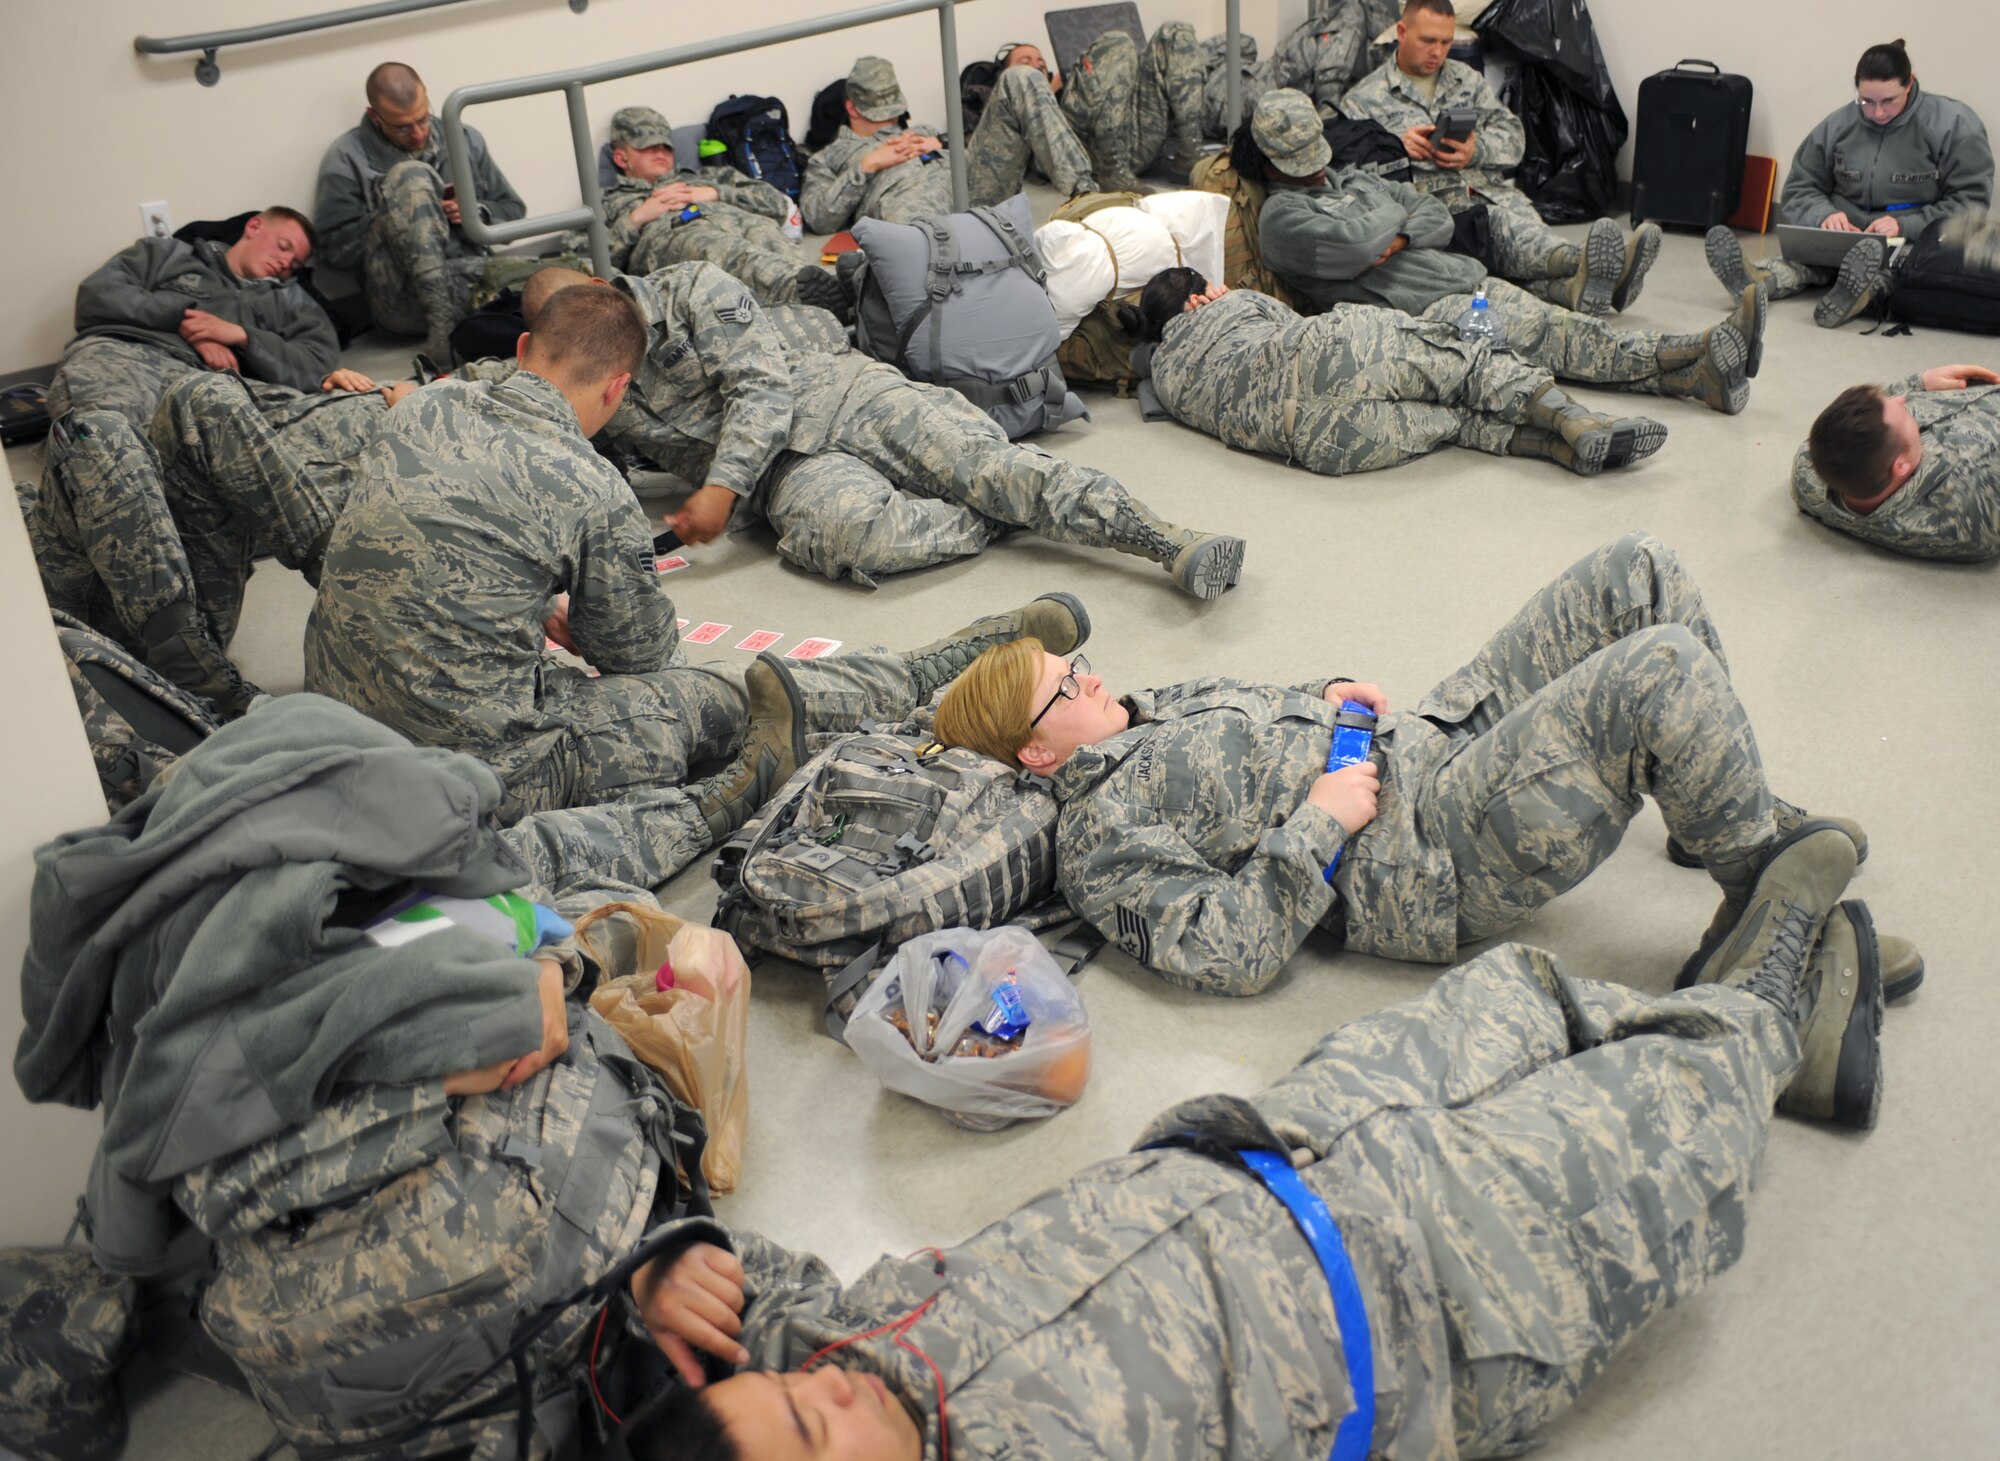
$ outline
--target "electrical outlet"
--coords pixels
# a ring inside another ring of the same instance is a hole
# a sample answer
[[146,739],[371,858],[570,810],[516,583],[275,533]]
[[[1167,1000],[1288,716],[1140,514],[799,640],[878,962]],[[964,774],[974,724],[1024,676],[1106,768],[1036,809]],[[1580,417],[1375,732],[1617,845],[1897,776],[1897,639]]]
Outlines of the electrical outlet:
[[153,237],[168,237],[173,231],[173,226],[170,207],[166,200],[142,202],[139,207],[143,235]]

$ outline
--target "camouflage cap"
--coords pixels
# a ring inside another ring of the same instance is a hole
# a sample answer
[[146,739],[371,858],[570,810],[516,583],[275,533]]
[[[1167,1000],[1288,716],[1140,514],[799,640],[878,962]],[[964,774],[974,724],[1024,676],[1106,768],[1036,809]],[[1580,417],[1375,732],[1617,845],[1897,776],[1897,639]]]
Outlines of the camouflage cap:
[[1310,177],[1325,168],[1333,155],[1320,117],[1311,99],[1296,89],[1276,89],[1265,93],[1256,105],[1251,124],[1253,139],[1276,170],[1287,177]]
[[892,121],[909,110],[892,65],[888,60],[875,56],[864,56],[857,60],[847,79],[847,97],[862,117],[872,121]]
[[671,129],[666,118],[656,110],[642,105],[621,108],[612,117],[608,137],[613,146],[641,148],[672,144]]

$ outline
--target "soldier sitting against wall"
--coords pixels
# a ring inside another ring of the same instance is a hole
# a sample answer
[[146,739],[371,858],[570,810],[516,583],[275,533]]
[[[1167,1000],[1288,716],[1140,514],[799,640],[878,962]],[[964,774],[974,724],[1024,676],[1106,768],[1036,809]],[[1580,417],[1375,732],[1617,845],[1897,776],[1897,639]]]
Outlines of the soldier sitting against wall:
[[1892,551],[1932,559],[1975,561],[2000,557],[2000,373],[1974,364],[1937,367],[1884,388],[1861,384],[1842,392],[1817,418],[1794,460],[1791,491],[1800,510],[1841,531]]
[[917,1461],[930,1456],[1047,1461],[1086,1456],[1188,1461],[1227,1457],[1489,1457],[1523,1452],[1647,1322],[1732,1264],[1743,1253],[1746,1195],[1757,1177],[1775,1107],[1867,1127],[1880,1092],[1880,988],[1871,923],[1862,903],[1840,901],[1855,849],[1829,828],[1773,857],[1754,889],[1769,918],[1715,966],[1715,981],[1657,998],[1571,976],[1550,953],[1510,943],[1445,976],[1425,995],[1334,1030],[1287,1076],[1255,1097],[1196,1097],[1160,1115],[1127,1154],[1092,1166],[956,1246],[883,1259],[845,1286],[818,1259],[695,1215],[666,1230],[683,1242],[633,1281],[642,1319],[686,1383],[629,1432],[634,1461]]
[[[1438,684],[1413,712],[1392,712],[1377,685],[1321,678],[1292,688],[1211,677],[1115,699],[1088,665],[1015,643],[982,656],[942,700],[936,735],[1048,777],[1062,809],[1057,836],[1058,886],[1070,906],[1137,961],[1177,984],[1241,996],[1265,989],[1317,926],[1358,952],[1421,962],[1448,963],[1460,945],[1513,927],[1609,858],[1648,793],[1656,799],[1681,859],[1697,859],[1722,890],[1722,903],[1680,982],[1709,980],[1731,930],[1757,910],[1751,889],[1774,852],[1817,826],[1837,824],[1864,850],[1862,830],[1850,821],[1820,822],[1771,794],[1752,729],[1698,590],[1664,544],[1635,533],[1588,554],[1531,599],[1470,663]],[[1330,773],[1327,760],[1342,701],[1352,699],[1379,713],[1370,761]],[[1914,949],[1900,942],[1894,952],[1898,993],[1922,973]]]
[[938,127],[909,127],[908,107],[892,64],[884,58],[864,55],[855,62],[846,81],[846,121],[832,141],[808,159],[801,186],[800,205],[806,226],[819,233],[832,233],[847,229],[860,217],[905,223],[919,216],[948,214],[953,207],[951,179]]
[[312,224],[297,211],[276,205],[249,219],[235,244],[154,236],[139,240],[92,273],[78,288],[75,307],[76,337],[67,345],[48,396],[52,418],[73,409],[115,411],[143,431],[172,380],[204,370],[227,371],[312,392],[338,364],[339,346],[333,323],[291,276],[313,257],[318,242]]
[[619,182],[603,194],[603,211],[609,228],[612,265],[621,272],[647,274],[673,263],[707,260],[748,285],[761,303],[818,306],[845,318],[852,316],[852,298],[831,273],[805,256],[783,229],[795,206],[783,191],[726,165],[678,166],[668,119],[652,108],[635,106],[616,111],[610,125],[611,157],[620,174]]
[[[633,457],[699,485],[669,522],[684,541],[698,545],[721,535],[737,514],[770,522],[780,555],[812,571],[873,585],[876,578],[974,554],[1010,528],[1028,528],[1054,541],[1136,555],[1161,565],[1181,590],[1204,600],[1218,597],[1239,580],[1245,546],[1241,538],[1186,529],[1160,519],[1108,475],[1009,440],[995,421],[954,391],[911,381],[892,367],[859,354],[797,347],[776,333],[744,286],[710,264],[673,265],[646,277],[621,276],[612,286],[637,304],[647,327],[648,354],[628,399],[609,420],[608,436]],[[545,302],[572,287],[602,284],[570,271],[549,268],[530,280],[522,302],[532,330]]]
[[1506,348],[1462,340],[1451,320],[1471,302],[1471,296],[1446,296],[1419,320],[1398,311],[1346,304],[1307,318],[1265,294],[1209,282],[1194,269],[1175,266],[1149,280],[1138,301],[1139,335],[1152,344],[1148,367],[1158,399],[1175,418],[1240,449],[1264,452],[1330,476],[1394,466],[1453,443],[1497,454],[1549,459],[1583,476],[1630,464],[1658,449],[1667,428],[1646,418],[1610,418],[1571,402],[1555,385],[1557,378],[1610,385],[1632,392],[1687,397],[1727,412],[1747,403],[1748,333],[1761,347],[1762,298],[1751,290],[1739,312],[1702,335],[1672,336],[1616,329],[1597,319],[1543,304],[1518,290],[1511,295]]

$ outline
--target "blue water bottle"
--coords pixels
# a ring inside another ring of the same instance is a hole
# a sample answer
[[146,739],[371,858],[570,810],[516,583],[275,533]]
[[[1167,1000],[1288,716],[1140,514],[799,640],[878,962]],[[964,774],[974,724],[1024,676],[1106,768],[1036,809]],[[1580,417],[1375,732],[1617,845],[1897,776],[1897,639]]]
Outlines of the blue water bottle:
[[[1352,700],[1343,700],[1340,711],[1336,718],[1334,736],[1327,764],[1327,772],[1333,772],[1368,760],[1378,718],[1368,705]],[[1340,862],[1344,844],[1324,871],[1325,882],[1331,884]]]

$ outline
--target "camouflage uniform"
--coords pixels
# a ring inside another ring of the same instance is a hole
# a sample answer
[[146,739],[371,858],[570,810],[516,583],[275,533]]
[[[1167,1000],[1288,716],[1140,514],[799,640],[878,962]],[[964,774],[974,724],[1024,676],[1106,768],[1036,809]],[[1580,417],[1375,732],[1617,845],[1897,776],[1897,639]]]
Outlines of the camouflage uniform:
[[927,1461],[941,1455],[940,1387],[953,1457],[991,1461],[1061,1461],[1081,1455],[1196,1461],[1217,1457],[1323,1457],[1355,1400],[1326,1275],[1289,1213],[1231,1154],[1247,1148],[1286,1154],[1339,1229],[1369,1318],[1376,1408],[1368,1455],[1390,1457],[1493,1456],[1523,1451],[1648,1320],[1733,1264],[1743,1252],[1746,1194],[1758,1175],[1775,1100],[1799,1064],[1797,1031],[1776,1006],[1740,989],[1708,984],[1660,998],[1569,976],[1552,954],[1512,943],[1445,976],[1421,997],[1342,1026],[1261,1096],[1193,1098],[1157,1118],[1131,1154],[1098,1163],[954,1247],[881,1260],[845,1287],[820,1260],[700,1219],[681,1224],[687,1239],[730,1243],[746,1268],[742,1342],[758,1368],[795,1368],[824,1347],[840,1345],[826,1362],[879,1376],[916,1415]]
[[1460,340],[1456,326],[1362,305],[1338,305],[1325,314],[1303,318],[1276,300],[1253,291],[1236,290],[1170,322],[1152,360],[1152,381],[1160,401],[1175,418],[1236,448],[1272,455],[1330,476],[1394,466],[1452,444],[1503,455],[1526,418],[1526,405],[1553,381],[1550,374],[1509,351]]
[[[560,881],[565,846],[587,860],[623,860],[621,882],[653,887],[713,838],[693,797],[679,790],[694,768],[719,767],[738,750],[749,722],[739,666],[686,666],[670,601],[659,586],[645,517],[622,478],[589,446],[561,394],[543,378],[522,370],[503,383],[440,381],[402,403],[395,422],[356,463],[356,487],[333,532],[305,642],[307,688],[351,704],[418,743],[472,752],[493,765],[506,783],[503,817],[617,803],[618,809],[558,826],[542,841],[545,880]],[[864,718],[901,719],[914,703],[914,687],[899,656],[856,652],[796,669],[812,729],[851,729]],[[543,621],[563,592],[578,653],[601,674],[563,667],[545,653]],[[602,849],[586,847],[592,827],[628,828],[641,816],[659,822]]]
[[1414,185],[1441,200],[1455,213],[1479,202],[1488,204],[1493,274],[1525,284],[1543,297],[1563,301],[1561,284],[1578,268],[1578,249],[1543,223],[1530,200],[1503,174],[1524,156],[1525,134],[1521,121],[1508,110],[1481,74],[1462,62],[1448,60],[1437,74],[1435,95],[1427,102],[1391,54],[1381,67],[1352,87],[1340,103],[1340,112],[1351,118],[1376,121],[1398,136],[1416,126],[1436,123],[1450,108],[1476,109],[1474,161],[1461,171],[1442,169],[1433,162],[1411,161]]
[[618,281],[648,320],[651,338],[647,363],[608,429],[620,446],[689,482],[724,486],[744,499],[778,531],[780,554],[815,572],[863,581],[973,553],[1010,527],[1026,527],[1062,543],[1119,548],[1139,543],[1151,519],[1110,476],[1010,441],[992,419],[952,391],[910,381],[891,367],[857,354],[786,351],[742,286],[708,265],[694,264]]
[[[1232,131],[1232,123],[1227,114],[1228,95],[1227,34],[1207,38],[1202,43],[1205,76],[1203,99],[1203,132],[1209,139],[1226,140]],[[1246,117],[1264,91],[1270,87],[1266,67],[1257,65],[1258,43],[1253,36],[1239,34],[1238,69],[1241,77],[1239,99]]]
[[76,408],[115,410],[143,430],[172,380],[209,369],[178,331],[186,309],[199,308],[245,328],[249,342],[233,349],[244,375],[312,391],[339,362],[339,346],[331,320],[298,285],[288,280],[239,278],[227,263],[227,246],[212,240],[191,244],[172,238],[146,238],[117,255],[79,285],[74,315],[78,336],[69,343],[48,395],[51,418]]
[[426,147],[414,154],[395,144],[365,114],[359,124],[332,143],[320,164],[314,213],[323,260],[333,266],[361,273],[375,323],[396,334],[441,337],[471,308],[472,287],[483,277],[490,250],[469,240],[446,220],[440,205],[446,183],[469,183],[463,193],[476,192],[481,215],[489,222],[512,222],[526,216],[526,205],[492,160],[480,133],[467,128],[472,178],[453,179],[440,124],[432,117]]
[[1990,386],[1938,392],[1925,391],[1918,375],[1885,387],[1887,395],[1904,395],[1921,434],[1922,454],[1917,471],[1890,498],[1865,516],[1851,511],[1829,491],[1813,468],[1806,443],[1800,445],[1792,468],[1792,492],[1798,509],[1841,531],[1901,554],[1952,561],[1979,561],[2000,557],[2000,387]]
[[1135,191],[1137,174],[1156,167],[1183,181],[1199,156],[1203,121],[1205,73],[1202,50],[1192,24],[1176,21],[1158,27],[1142,53],[1124,30],[1108,31],[1091,44],[1066,79],[1060,99],[1063,112],[1089,156],[1092,174],[1104,189]]
[[[1722,879],[1734,879],[1774,833],[1772,804],[1755,741],[1699,594],[1671,552],[1651,537],[1635,533],[1594,551],[1540,592],[1470,663],[1437,685],[1415,710],[1383,716],[1375,740],[1382,772],[1377,818],[1353,838],[1305,797],[1326,766],[1338,707],[1324,698],[1325,680],[1290,688],[1207,679],[1131,696],[1132,728],[1078,752],[1057,769],[1059,886],[1070,906],[1137,960],[1175,982],[1222,994],[1262,990],[1316,925],[1344,938],[1348,948],[1392,958],[1447,963],[1458,943],[1500,932],[1577,883],[1609,855],[1649,791],[1677,838]],[[1332,885],[1322,872],[1345,849]]]
[[1323,119],[1338,116],[1342,99],[1347,90],[1375,68],[1377,53],[1373,39],[1400,18],[1401,6],[1392,0],[1315,0],[1312,14],[1281,42],[1265,70],[1264,83],[1267,88],[1292,88],[1309,95]]
[[132,1281],[100,1271],[87,1253],[68,1250],[0,1250],[0,1446],[13,1453],[71,1461],[109,1461],[118,1454],[128,1431],[125,1411],[115,1374],[138,1343],[138,1290]]
[[968,195],[972,206],[991,206],[1022,191],[1030,158],[1058,191],[1069,197],[1097,190],[1091,160],[1068,123],[1044,74],[1028,66],[1011,66],[1001,69],[981,118],[967,141]]
[[801,184],[800,207],[807,226],[816,232],[831,233],[849,228],[856,219],[866,217],[905,223],[919,216],[950,213],[953,201],[950,169],[941,154],[927,163],[915,157],[872,174],[861,170],[861,159],[891,138],[906,131],[943,138],[941,128],[905,126],[908,106],[890,62],[880,57],[859,57],[847,79],[847,99],[864,119],[889,124],[864,137],[844,123],[834,140],[809,159]]

